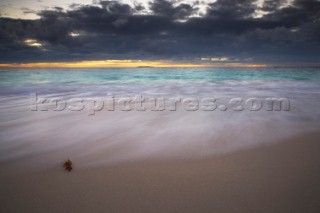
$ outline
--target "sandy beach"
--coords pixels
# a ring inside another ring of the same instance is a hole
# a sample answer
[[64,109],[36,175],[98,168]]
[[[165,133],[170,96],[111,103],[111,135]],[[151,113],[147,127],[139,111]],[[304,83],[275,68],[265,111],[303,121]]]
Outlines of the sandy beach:
[[233,153],[218,157],[194,160],[176,160],[160,161],[149,159],[109,166],[100,166],[84,168],[77,168],[77,162],[73,162],[75,169],[70,173],[63,170],[62,162],[46,168],[40,165],[41,157],[39,161],[39,169],[20,170],[15,162],[2,163],[0,173],[1,193],[1,212],[271,212],[320,212],[319,200],[320,194],[320,131],[285,140],[276,144],[268,145]]

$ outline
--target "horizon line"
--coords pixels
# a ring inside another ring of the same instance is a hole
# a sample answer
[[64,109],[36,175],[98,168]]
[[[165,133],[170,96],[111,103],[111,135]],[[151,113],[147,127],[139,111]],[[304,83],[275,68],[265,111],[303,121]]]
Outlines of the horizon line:
[[230,62],[222,63],[189,63],[176,61],[162,60],[83,60],[85,61],[65,62],[41,62],[19,63],[0,63],[0,67],[9,68],[194,68],[227,67],[249,67],[254,68],[265,67],[269,66],[265,64],[249,63],[235,63]]

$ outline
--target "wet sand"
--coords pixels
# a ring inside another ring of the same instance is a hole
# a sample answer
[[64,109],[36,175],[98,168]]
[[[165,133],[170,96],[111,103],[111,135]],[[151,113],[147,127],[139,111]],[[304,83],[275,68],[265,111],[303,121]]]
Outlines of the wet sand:
[[320,212],[320,131],[263,146],[227,154],[223,156],[201,159],[157,160],[147,159],[110,165],[98,165],[90,167],[78,167],[77,162],[74,162],[74,170],[70,173],[63,170],[61,162],[44,168],[39,157],[39,169],[36,165],[30,170],[14,162],[2,162],[0,169],[0,212],[140,212],[234,212],[316,212]]

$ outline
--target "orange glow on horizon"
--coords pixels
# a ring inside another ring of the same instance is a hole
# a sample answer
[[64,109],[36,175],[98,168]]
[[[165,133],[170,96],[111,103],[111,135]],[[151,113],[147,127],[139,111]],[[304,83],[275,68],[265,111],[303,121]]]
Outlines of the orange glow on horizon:
[[249,67],[254,68],[265,67],[268,65],[262,64],[257,64],[235,63],[191,63],[172,61],[159,60],[159,61],[135,60],[102,60],[98,61],[89,61],[67,62],[47,62],[25,63],[14,63],[0,64],[0,67],[17,68],[131,68],[144,67],[167,68],[187,68],[224,67]]

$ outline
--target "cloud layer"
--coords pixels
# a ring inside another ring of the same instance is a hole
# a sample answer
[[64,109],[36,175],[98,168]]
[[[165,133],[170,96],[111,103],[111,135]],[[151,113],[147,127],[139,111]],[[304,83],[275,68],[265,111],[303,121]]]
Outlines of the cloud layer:
[[285,0],[265,1],[260,7],[256,0],[220,0],[206,4],[207,12],[199,17],[199,6],[204,2],[198,1],[189,4],[179,1],[155,0],[149,3],[148,8],[138,4],[134,5],[122,4],[115,1],[104,1],[97,5],[74,5],[67,11],[57,7],[50,10],[39,11],[38,14],[41,18],[37,20],[23,20],[4,18],[0,19],[0,63],[23,62],[55,61],[103,60],[110,59],[144,59],[153,60],[157,59],[186,60],[196,60],[200,58],[225,57],[237,62],[246,62],[278,64],[303,63],[316,63],[320,61],[320,2],[316,0],[293,0],[289,6]]

